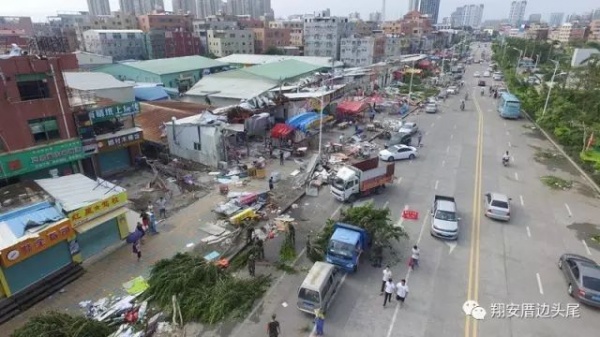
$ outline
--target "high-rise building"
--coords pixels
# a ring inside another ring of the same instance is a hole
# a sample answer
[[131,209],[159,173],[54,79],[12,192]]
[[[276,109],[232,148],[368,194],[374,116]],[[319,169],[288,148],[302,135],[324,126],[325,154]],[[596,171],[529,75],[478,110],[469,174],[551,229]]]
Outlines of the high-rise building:
[[409,0],[408,8],[408,12],[413,11],[418,11],[419,9],[419,0]]
[[520,26],[523,23],[527,2],[528,1],[522,0],[518,1],[512,1],[508,19],[510,24],[514,27]]
[[369,14],[369,21],[376,22],[381,22],[383,21],[383,17],[381,12],[374,12]]
[[347,18],[335,17],[310,17],[304,19],[304,56],[314,56],[331,57],[338,61],[340,54],[340,42],[341,38],[349,36],[350,30],[350,26]]
[[248,15],[252,18],[258,19],[262,16],[269,15],[273,14],[271,7],[271,0],[228,0],[226,6],[227,10],[227,14],[234,15]]
[[140,15],[148,14],[154,11],[164,11],[164,0],[120,0],[120,11],[131,14]]
[[197,16],[197,1],[195,0],[172,0],[172,11],[177,14],[188,14],[188,13],[195,17]]
[[533,13],[535,14],[530,14],[529,17],[528,22],[531,23],[540,23],[542,15],[538,13]]
[[109,0],[87,0],[89,12],[92,15],[111,15]]
[[482,18],[483,14],[484,6],[483,4],[476,5],[467,5],[457,8],[451,15],[450,23],[452,27],[470,27],[477,28],[481,26]]
[[600,8],[599,8],[595,10],[594,10],[592,14],[592,18],[590,19],[595,20],[600,20]]
[[548,23],[550,27],[558,27],[561,25],[562,25],[564,17],[564,13],[551,13],[550,16],[549,21]]
[[127,14],[139,14],[135,12],[135,7],[134,2],[137,0],[119,0],[120,11]]
[[218,0],[197,0],[196,3],[197,7],[196,12],[196,16],[199,18],[205,18],[209,16],[218,15],[221,10],[224,1]]
[[437,23],[439,12],[440,0],[420,0],[419,11],[422,15],[423,14],[429,15],[430,21],[433,24]]

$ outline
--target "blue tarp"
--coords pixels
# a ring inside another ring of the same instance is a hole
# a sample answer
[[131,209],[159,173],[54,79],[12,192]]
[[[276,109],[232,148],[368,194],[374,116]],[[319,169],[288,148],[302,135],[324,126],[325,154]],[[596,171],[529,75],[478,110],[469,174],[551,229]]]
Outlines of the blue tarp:
[[134,90],[135,97],[137,101],[157,101],[162,100],[169,99],[169,96],[164,87],[158,86],[145,86],[143,87],[135,87]]
[[42,202],[22,208],[0,215],[0,222],[5,222],[16,237],[19,238],[24,235],[27,223],[31,221],[41,225],[55,222],[65,218],[65,216],[56,208],[48,202]]
[[316,116],[312,116],[303,120],[298,124],[297,129],[301,130],[299,131],[307,132],[308,130],[308,126],[315,121],[319,120],[321,116],[317,115]]
[[292,117],[287,120],[286,123],[287,124],[295,128],[304,120],[311,117],[316,116],[317,116],[317,112],[307,112]]

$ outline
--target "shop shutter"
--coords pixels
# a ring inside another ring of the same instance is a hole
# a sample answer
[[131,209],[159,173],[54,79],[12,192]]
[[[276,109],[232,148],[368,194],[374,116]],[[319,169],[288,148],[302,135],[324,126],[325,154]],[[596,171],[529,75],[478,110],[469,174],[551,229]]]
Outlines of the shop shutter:
[[131,163],[128,149],[126,148],[99,154],[98,158],[101,174],[104,175],[115,173],[123,171],[127,169],[131,166]]
[[83,259],[85,260],[99,253],[105,249],[120,241],[120,237],[118,228],[117,219],[113,218],[97,226],[79,234],[77,238]]

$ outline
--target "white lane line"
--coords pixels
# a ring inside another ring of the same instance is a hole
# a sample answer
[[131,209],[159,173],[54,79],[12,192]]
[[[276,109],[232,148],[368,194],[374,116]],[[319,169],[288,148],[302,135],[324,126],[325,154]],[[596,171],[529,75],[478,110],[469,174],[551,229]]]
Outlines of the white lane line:
[[388,207],[389,203],[389,201],[386,201],[383,206],[384,209]]
[[567,206],[569,205],[565,203],[565,206],[567,210],[569,217],[572,217],[573,215],[569,206]]
[[[389,327],[386,337],[391,337],[394,326],[399,312],[400,306],[401,305],[397,304]],[[417,247],[419,245],[423,235],[425,226],[427,223],[430,214],[429,210],[428,210],[421,226],[420,232],[417,240],[416,243]],[[408,282],[411,272],[412,268],[408,268],[408,270],[404,279]]]
[[507,123],[505,121],[504,124],[505,128],[507,125]]
[[446,163],[444,159],[442,162],[442,165],[440,166],[444,167]]
[[436,123],[431,123],[430,127],[434,127],[434,124]]
[[508,145],[509,148],[513,146],[512,145],[510,141],[509,140]]
[[439,181],[437,179],[435,183],[434,189],[437,190],[438,188]]
[[447,146],[446,151],[447,155],[448,154],[450,150],[450,146]]
[[508,131],[506,131],[506,135],[509,136],[510,136],[510,132]]
[[454,124],[453,129],[456,129],[456,125],[455,126]]
[[586,250],[587,254],[591,256],[592,254],[586,241],[585,240],[584,238],[582,241],[582,242]]
[[526,227],[527,235],[530,239],[531,238],[531,234],[530,227],[528,226]]
[[516,181],[520,180],[519,179],[518,173],[516,172],[515,171],[514,176]]
[[539,291],[542,296],[544,294],[541,278],[539,273],[536,273],[536,275]]
[[524,199],[522,195],[518,196],[520,197],[520,202],[522,207],[524,207]]
[[455,135],[451,134],[450,139],[452,140],[454,136]]

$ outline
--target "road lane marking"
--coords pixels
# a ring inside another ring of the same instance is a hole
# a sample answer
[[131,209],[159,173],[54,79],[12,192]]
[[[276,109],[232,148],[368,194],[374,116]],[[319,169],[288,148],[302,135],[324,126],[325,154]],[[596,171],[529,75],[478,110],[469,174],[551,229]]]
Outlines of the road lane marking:
[[515,171],[514,176],[516,181],[520,180],[519,179],[518,173],[516,172]]
[[446,162],[444,161],[446,160],[443,160],[441,166],[444,167]]
[[451,134],[450,139],[452,140],[454,136],[455,135]]
[[437,190],[438,188],[439,181],[437,179],[435,183],[434,189]]
[[538,285],[539,291],[541,295],[545,295],[544,294],[541,278],[539,273],[536,273],[536,277]]
[[565,206],[567,210],[569,217],[572,217],[573,215],[570,208],[568,204],[565,203]]
[[[400,306],[397,302],[394,312],[390,325],[387,332],[386,337],[391,337],[392,333],[397,317],[399,313]],[[423,234],[430,215],[430,210],[427,210],[427,212],[423,220],[418,238],[417,237],[416,245],[418,246],[420,243],[422,239]],[[408,285],[408,282],[412,269],[408,268],[405,278],[406,281]]]
[[526,227],[527,235],[530,239],[531,237],[531,232],[529,226]]
[[450,150],[450,146],[447,146],[446,151],[447,155],[448,154]]
[[431,123],[430,127],[434,127],[434,124],[436,123]]
[[587,254],[591,256],[592,254],[586,241],[585,240],[584,238],[582,241],[582,242],[586,250]]
[[456,129],[456,125],[455,126],[454,124],[453,129]]
[[388,207],[389,203],[389,201],[386,201],[383,206],[384,209]]
[[510,132],[508,131],[506,131],[506,135],[509,136],[510,136]]
[[[254,307],[252,311],[247,315],[242,324],[238,325],[238,330],[231,335],[236,336],[240,335],[240,329],[249,321],[250,317],[254,317],[259,308],[262,308],[266,299],[273,293],[277,287],[288,273],[284,271],[284,273],[278,278],[264,295],[258,302]],[[292,263],[293,266],[299,261],[306,252],[306,246],[300,252],[296,258]],[[343,205],[339,205],[336,209],[330,216],[329,218],[333,218],[342,209]],[[324,225],[320,227],[319,232],[326,226],[326,222]]]
[[522,207],[524,207],[524,199],[522,195],[518,196],[520,197],[520,202]]
[[509,148],[513,146],[512,145],[510,141],[509,140],[508,145]]

